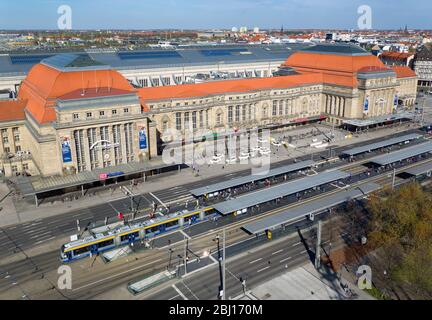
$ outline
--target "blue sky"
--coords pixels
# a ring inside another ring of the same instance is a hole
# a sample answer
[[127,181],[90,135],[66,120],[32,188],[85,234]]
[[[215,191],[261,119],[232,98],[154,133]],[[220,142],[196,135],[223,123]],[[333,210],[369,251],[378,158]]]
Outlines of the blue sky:
[[369,5],[372,9],[372,26],[376,29],[397,29],[407,24],[409,28],[432,29],[432,1],[428,0],[301,0],[68,0],[0,0],[0,29],[56,29],[59,16],[56,9],[62,4],[70,5],[72,9],[72,29],[147,29],[170,28],[182,29],[205,28],[227,28],[244,26],[266,28],[279,28],[283,24],[285,29],[305,28],[319,28],[356,29],[358,17],[357,8],[361,5]]

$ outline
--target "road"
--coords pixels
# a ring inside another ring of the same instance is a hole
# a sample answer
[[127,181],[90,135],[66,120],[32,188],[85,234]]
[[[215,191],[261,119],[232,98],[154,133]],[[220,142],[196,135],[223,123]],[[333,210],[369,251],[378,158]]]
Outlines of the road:
[[[30,246],[28,237],[40,240],[39,236],[44,234],[34,231],[47,226],[54,219],[58,224],[60,216],[55,216],[46,220],[36,221],[28,224],[3,228],[0,239],[10,242],[15,249],[21,252],[23,260],[0,266],[0,292],[4,292],[12,288],[14,282],[25,283],[26,281],[38,279],[51,284],[56,282],[57,275],[54,271],[60,264],[57,251],[40,254],[28,259],[18,240]],[[148,251],[140,256],[135,257],[135,265],[132,260],[125,264],[113,262],[103,268],[103,272],[90,271],[81,275],[75,291],[69,298],[79,298],[92,297],[117,285],[121,285],[139,275],[143,275],[167,265],[167,252],[161,249]],[[218,229],[223,225],[233,224],[236,228],[234,234],[237,238],[231,239],[234,241],[244,239],[245,235],[239,229],[242,220],[246,221],[247,214],[237,219],[231,217],[222,221],[200,223],[183,232],[194,238],[199,238],[199,243],[195,243],[191,246],[194,251],[199,252],[211,246],[210,231]],[[202,182],[182,186],[178,194],[183,195],[189,188],[200,186]],[[172,192],[166,190],[156,193],[156,197],[164,199],[172,196]],[[74,267],[79,268],[89,268],[91,258],[86,261],[77,263]],[[41,295],[45,297],[60,298],[55,290],[52,293]],[[71,228],[75,227],[76,220],[74,216],[69,222]],[[156,247],[164,248],[165,235]],[[64,235],[62,227],[57,227],[56,231],[59,236]],[[176,254],[181,254],[183,245],[179,244]],[[211,179],[215,182],[222,181],[223,177]],[[99,262],[91,262],[91,269],[95,264],[96,270]],[[237,174],[249,174],[249,169],[245,172]],[[123,200],[125,204],[130,200]],[[90,208],[85,210],[93,210],[96,208]],[[270,214],[273,208],[269,208]],[[146,261],[143,265],[142,261]],[[161,261],[165,261],[163,265]]]
[[[307,234],[290,238],[283,238],[273,244],[265,245],[260,248],[247,251],[245,254],[227,260],[226,271],[226,298],[240,296],[243,292],[243,287],[240,280],[246,280],[246,289],[253,287],[266,281],[274,277],[309,261],[314,261],[315,255],[315,239],[311,236],[310,232],[305,232]],[[219,291],[221,287],[221,269],[219,263],[215,262],[214,264],[203,268],[199,271],[186,277],[150,296],[143,296],[142,299],[167,300],[213,300],[218,298]],[[332,248],[338,248],[344,244],[349,233],[345,230],[332,239]],[[330,240],[330,236],[329,232],[323,232],[323,247],[328,247]]]
[[[61,238],[77,233],[77,221],[78,219],[82,228],[91,223],[101,224],[107,216],[111,222],[116,221],[118,212],[130,212],[130,199],[124,198],[111,201],[107,203],[65,213],[46,218],[20,224],[4,227],[0,227],[0,258],[5,257],[17,252]],[[198,181],[157,191],[136,196],[136,204],[138,204],[140,209],[147,208],[154,202],[161,201],[165,204],[172,204],[172,212],[177,208],[175,204],[181,199],[187,198],[192,199],[189,193],[189,190],[210,184],[220,182],[227,179],[225,174],[202,181]],[[355,144],[349,147],[360,146],[384,139],[413,132],[418,132],[418,130],[410,130],[385,137]],[[249,169],[230,174],[230,179],[251,174]],[[292,163],[293,159],[287,159],[273,164],[272,167],[278,167]],[[317,162],[321,156],[328,156],[329,151],[322,151],[314,155],[314,158]],[[334,147],[333,149],[336,154],[348,147]],[[312,155],[306,155],[296,160],[309,160]],[[148,214],[149,210],[146,210],[142,215]]]

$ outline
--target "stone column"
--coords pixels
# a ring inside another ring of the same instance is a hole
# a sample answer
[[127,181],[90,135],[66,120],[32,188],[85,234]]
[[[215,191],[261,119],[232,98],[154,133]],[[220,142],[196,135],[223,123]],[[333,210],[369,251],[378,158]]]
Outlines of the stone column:
[[86,166],[86,170],[89,171],[91,170],[90,150],[90,148],[88,136],[88,129],[83,129],[83,140],[85,141],[82,141],[84,155]]

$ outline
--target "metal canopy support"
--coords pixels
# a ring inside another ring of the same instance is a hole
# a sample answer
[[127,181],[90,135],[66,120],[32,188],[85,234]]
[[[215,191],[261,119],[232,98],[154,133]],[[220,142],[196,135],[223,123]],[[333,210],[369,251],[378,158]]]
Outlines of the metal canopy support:
[[320,265],[321,253],[321,234],[322,224],[321,220],[319,220],[317,226],[317,239],[315,255],[315,268],[318,269],[319,269]]
[[35,206],[38,207],[39,206],[37,194],[34,195],[35,202]]
[[223,289],[222,300],[225,300],[226,298],[226,272],[225,274],[226,268],[226,256],[225,252],[226,238],[226,232],[224,227],[223,232],[223,258],[222,275]]

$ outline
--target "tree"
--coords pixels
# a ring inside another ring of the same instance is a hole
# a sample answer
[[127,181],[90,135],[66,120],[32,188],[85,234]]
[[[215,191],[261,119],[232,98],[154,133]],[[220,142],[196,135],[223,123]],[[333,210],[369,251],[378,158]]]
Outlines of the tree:
[[372,217],[368,227],[370,240],[375,246],[383,248],[381,256],[389,273],[390,278],[398,284],[413,290],[416,294],[424,296],[432,296],[432,194],[428,191],[423,190],[419,183],[413,183],[396,190],[387,189],[380,197],[372,197],[367,205]]

